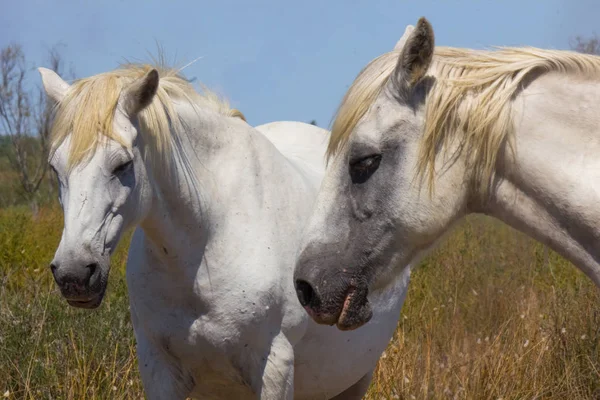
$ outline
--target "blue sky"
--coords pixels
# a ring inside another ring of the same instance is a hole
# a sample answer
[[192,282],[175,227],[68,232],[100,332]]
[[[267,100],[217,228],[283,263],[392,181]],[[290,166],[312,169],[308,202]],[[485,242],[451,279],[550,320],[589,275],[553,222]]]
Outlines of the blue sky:
[[[577,35],[587,36],[600,31],[600,0],[510,0],[354,1],[350,0],[252,1],[203,1],[177,0],[163,1],[103,0],[59,1],[8,0],[4,2],[0,19],[0,47],[15,42],[21,43],[32,66],[43,66],[47,49],[58,43],[66,60],[74,65],[78,78],[114,69],[123,59],[148,60],[148,51],[155,53],[157,41],[164,48],[169,59],[184,64],[198,57],[203,57],[183,72],[189,78],[193,77],[226,97],[245,114],[252,125],[278,120],[317,121],[320,126],[328,126],[338,103],[358,72],[373,58],[393,48],[407,24],[414,24],[420,16],[426,16],[433,25],[438,45],[479,48],[497,45],[528,45],[567,50],[571,39]],[[39,84],[37,73],[30,76],[32,84]]]

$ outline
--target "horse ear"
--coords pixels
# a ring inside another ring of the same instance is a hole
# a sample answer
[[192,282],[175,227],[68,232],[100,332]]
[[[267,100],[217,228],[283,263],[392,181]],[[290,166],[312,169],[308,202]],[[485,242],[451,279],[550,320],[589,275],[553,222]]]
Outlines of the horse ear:
[[39,67],[38,70],[42,78],[42,82],[46,93],[49,98],[58,103],[64,98],[70,86],[70,85],[63,80],[57,73],[50,69]]
[[394,48],[395,51],[399,51],[402,50],[407,40],[415,28],[413,25],[407,25],[404,33],[397,43],[396,44]]
[[157,91],[159,83],[159,75],[157,69],[152,69],[142,77],[133,82],[130,86],[126,88],[120,96],[119,103],[127,115],[131,117],[136,115],[151,103]]
[[394,73],[394,77],[399,89],[409,89],[413,87],[425,76],[433,57],[435,43],[433,29],[430,23],[423,16],[407,38],[400,53]]

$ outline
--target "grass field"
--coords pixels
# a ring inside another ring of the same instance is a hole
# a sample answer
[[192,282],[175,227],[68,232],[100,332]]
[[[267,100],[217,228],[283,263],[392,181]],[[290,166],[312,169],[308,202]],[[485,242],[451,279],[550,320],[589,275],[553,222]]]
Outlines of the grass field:
[[[466,220],[414,273],[406,303],[399,320],[398,329],[378,367],[367,399],[600,399],[600,291],[570,264],[542,246],[495,221],[480,216]],[[101,308],[93,312],[68,307],[56,289],[47,266],[59,241],[63,215],[58,207],[42,207],[34,218],[28,208],[12,207],[0,210],[0,396],[13,399],[126,399],[143,397],[135,360],[135,345],[129,317],[124,270],[127,243],[122,243],[114,257],[108,294]]]

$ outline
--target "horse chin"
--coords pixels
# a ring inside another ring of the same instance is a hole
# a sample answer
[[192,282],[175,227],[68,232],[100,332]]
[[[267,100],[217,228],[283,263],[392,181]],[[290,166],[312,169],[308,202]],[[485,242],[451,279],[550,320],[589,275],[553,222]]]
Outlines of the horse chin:
[[71,300],[67,299],[67,303],[71,306],[77,308],[90,309],[94,309],[99,307],[102,302],[105,292],[104,288],[100,293],[91,298],[87,300]]
[[304,307],[305,310],[310,317],[316,322],[321,325],[328,325],[330,326],[335,325],[338,318],[338,315],[336,315],[320,313],[314,311],[309,307]]
[[368,293],[368,288],[364,285],[359,287],[350,287],[344,301],[342,310],[335,325],[342,331],[353,330],[358,328],[365,324],[371,319],[373,314],[372,309],[367,297]]

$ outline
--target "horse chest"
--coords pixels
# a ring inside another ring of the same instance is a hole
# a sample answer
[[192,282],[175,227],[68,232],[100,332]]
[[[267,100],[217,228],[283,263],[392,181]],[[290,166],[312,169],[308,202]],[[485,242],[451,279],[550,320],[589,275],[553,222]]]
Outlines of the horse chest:
[[156,312],[136,328],[144,331],[155,348],[155,354],[191,377],[195,383],[194,392],[198,397],[216,393],[227,394],[226,398],[252,398],[252,388],[257,383],[253,373],[254,369],[253,360],[265,360],[269,353],[266,341],[267,335],[261,337],[249,335],[227,321],[225,315],[223,318],[192,315],[193,310],[180,309],[175,311]]
[[265,316],[252,308],[256,302],[245,301],[241,297],[233,308],[226,304],[211,305],[209,309],[200,300],[193,298],[183,298],[178,301],[166,301],[160,296],[153,299],[146,299],[141,310],[137,309],[139,324],[146,332],[154,337],[154,341],[160,344],[163,350],[181,360],[188,360],[189,364],[203,363],[212,358],[219,359],[236,352],[247,342],[255,342],[256,336],[250,333],[254,317],[259,321]]
[[206,297],[198,295],[193,289],[197,283],[184,285],[172,276],[161,276],[161,272],[145,273],[136,273],[135,268],[128,269],[129,287],[136,334],[145,336],[152,347],[151,352],[157,354],[169,364],[174,365],[192,377],[198,387],[194,391],[200,393],[231,393],[232,398],[246,398],[243,394],[255,379],[251,371],[257,370],[254,366],[269,355],[269,339],[277,330],[281,312],[278,305],[245,288],[240,288],[235,292],[224,293],[216,288],[209,295],[217,301],[207,302]]

